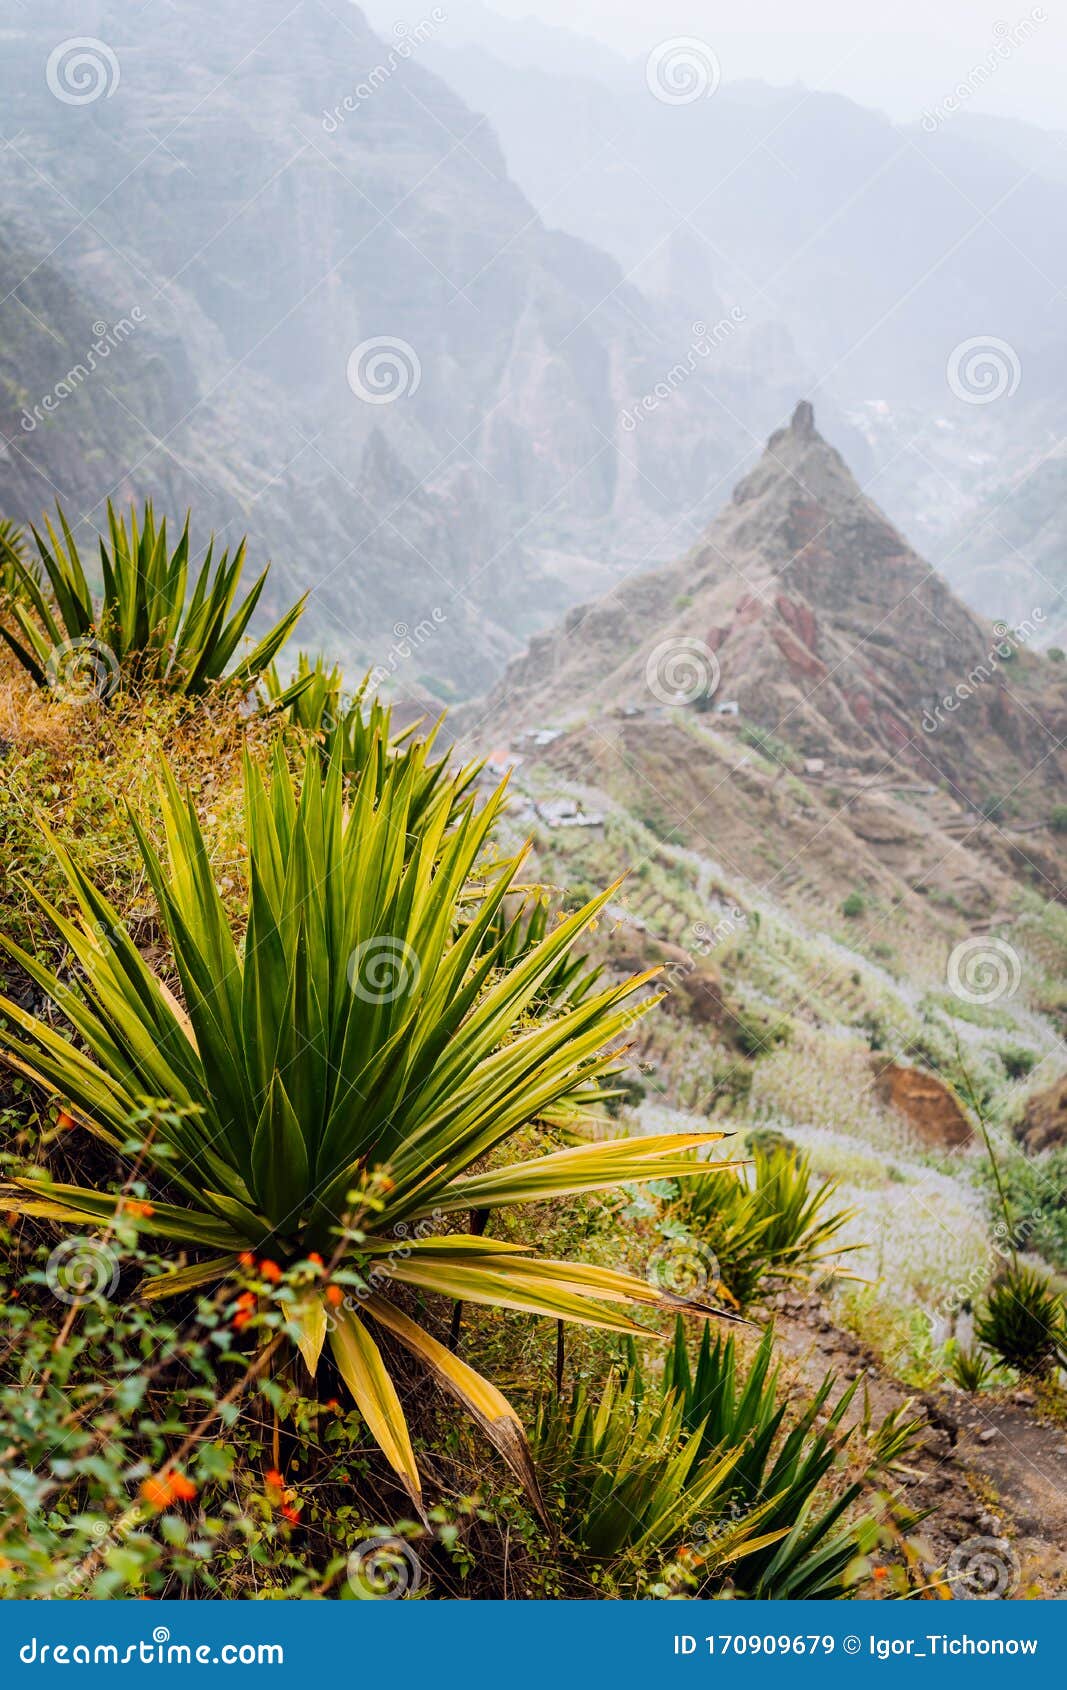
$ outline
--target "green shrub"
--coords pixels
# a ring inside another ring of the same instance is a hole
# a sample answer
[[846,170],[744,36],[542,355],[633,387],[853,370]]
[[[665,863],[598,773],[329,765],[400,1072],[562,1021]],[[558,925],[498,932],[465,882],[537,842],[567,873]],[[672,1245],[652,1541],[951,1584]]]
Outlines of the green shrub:
[[1067,804],[1057,804],[1052,807],[1050,814],[1050,825],[1056,833],[1067,833]]
[[1037,1064],[1038,1056],[1036,1052],[1023,1046],[1013,1046],[1000,1049],[997,1054],[1008,1078],[1015,1080],[1026,1077]]
[[[1001,1183],[1011,1216],[1025,1217],[1025,1240],[1027,1247],[1040,1254],[1052,1265],[1062,1271],[1067,1270],[1067,1146],[1059,1146],[1031,1157],[1020,1150],[1000,1157],[997,1164]],[[999,1197],[991,1167],[983,1165],[981,1172],[983,1183],[991,1196]]]
[[866,908],[866,901],[862,893],[853,889],[844,899],[841,906],[841,914],[848,919],[854,919],[863,915]]
[[1046,1278],[1033,1269],[1013,1261],[988,1291],[985,1305],[975,1320],[975,1332],[978,1340],[1008,1365],[1026,1375],[1043,1376],[1066,1360],[1063,1302]]
[[760,1007],[732,1006],[729,1010],[729,1031],[734,1043],[743,1055],[755,1058],[788,1043],[791,1033],[791,1026],[788,1020]]
[[806,1276],[830,1255],[857,1246],[837,1246],[832,1242],[856,1211],[829,1208],[839,1183],[830,1179],[816,1186],[808,1158],[799,1158],[793,1149],[755,1147],[751,1177],[740,1163],[708,1171],[684,1183],[676,1210],[696,1239],[713,1251],[722,1283],[742,1308],[751,1303],[769,1278]]
[[786,769],[795,768],[798,763],[797,755],[792,747],[772,733],[756,724],[742,721],[739,731],[741,741],[756,750],[769,761]]
[[[170,1264],[142,1246],[131,1207],[113,1235],[80,1241],[66,1257],[38,1241],[42,1229],[21,1222],[16,1237],[0,1222],[10,1292],[5,1303],[5,1342],[0,1351],[0,1435],[5,1453],[3,1554],[0,1558],[0,1596],[10,1599],[333,1599],[354,1594],[353,1546],[382,1544],[403,1556],[398,1577],[417,1571],[420,1596],[500,1595],[493,1573],[505,1532],[519,1553],[510,1555],[510,1577],[536,1594],[533,1579],[522,1577],[522,1543],[531,1536],[524,1511],[502,1494],[485,1501],[436,1504],[420,1522],[392,1486],[380,1487],[372,1468],[373,1443],[359,1412],[331,1401],[337,1382],[321,1373],[318,1390],[302,1391],[294,1369],[255,1369],[234,1330],[225,1291],[186,1304],[177,1320],[125,1291],[139,1278],[169,1274]],[[286,1313],[279,1298],[262,1317],[265,1338],[285,1331]],[[498,1549],[482,1566],[474,1558],[485,1543]],[[282,1440],[280,1457],[273,1447],[272,1426]]]
[[128,519],[118,517],[108,502],[109,540],[99,540],[103,595],[99,607],[62,508],[56,506],[62,538],[47,520],[44,534],[32,529],[44,577],[31,568],[10,541],[4,549],[12,586],[4,607],[15,629],[0,621],[0,635],[37,684],[80,697],[91,691],[103,702],[120,691],[145,687],[195,697],[222,683],[243,690],[253,687],[291,633],[303,609],[303,598],[230,670],[269,573],[264,569],[247,596],[233,609],[246,554],[243,540],[231,559],[228,551],[214,564],[211,544],[189,593],[189,520],[174,551],[169,550],[165,520],[157,528],[151,504],[146,504],[140,524],[133,508]]
[[991,1381],[998,1371],[998,1361],[989,1352],[973,1345],[966,1349],[954,1341],[948,1348],[947,1360],[949,1375],[955,1384],[963,1391],[974,1394],[978,1393]]
[[633,1356],[620,1381],[611,1381],[597,1403],[580,1387],[569,1400],[553,1398],[541,1410],[533,1440],[548,1495],[561,1512],[567,1537],[577,1554],[608,1565],[621,1593],[634,1592],[654,1558],[685,1550],[681,1563],[698,1595],[710,1595],[729,1586],[754,1598],[830,1598],[847,1596],[845,1574],[870,1532],[869,1522],[841,1524],[861,1487],[836,1480],[834,1470],[850,1434],[841,1424],[856,1387],[849,1387],[831,1407],[834,1378],[828,1374],[814,1399],[789,1422],[778,1371],[771,1372],[773,1335],[767,1332],[750,1364],[740,1362],[733,1340],[712,1339],[705,1327],[695,1367],[689,1365],[684,1328],[679,1320],[659,1390],[649,1386]]

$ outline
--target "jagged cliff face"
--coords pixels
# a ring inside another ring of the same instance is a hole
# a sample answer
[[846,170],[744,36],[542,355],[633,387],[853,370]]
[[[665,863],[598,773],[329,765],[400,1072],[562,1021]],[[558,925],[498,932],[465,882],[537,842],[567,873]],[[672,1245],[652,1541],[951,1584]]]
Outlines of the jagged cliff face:
[[[489,126],[421,64],[417,41],[382,42],[348,0],[188,1],[146,12],[129,0],[47,1],[12,18],[0,70],[8,147],[0,215],[17,238],[30,288],[39,263],[68,290],[36,324],[13,293],[0,423],[9,458],[0,464],[0,503],[14,515],[34,515],[56,489],[84,515],[108,488],[193,503],[204,524],[249,529],[261,555],[269,546],[288,587],[316,589],[306,626],[353,662],[379,663],[401,624],[441,613],[413,671],[467,692],[484,685],[529,633],[627,561],[668,557],[698,530],[751,451],[751,421],[765,428],[782,403],[780,389],[748,369],[744,322],[732,324],[713,356],[696,353],[690,315],[647,303],[612,260],[577,239],[549,231],[513,182]],[[94,319],[112,323],[138,309],[144,320],[109,366],[121,379],[86,383],[29,434],[21,419],[84,353]],[[95,37],[107,46],[101,97],[77,104],[56,97],[45,70],[56,44],[73,35]],[[149,361],[165,364],[170,388],[154,406],[142,392]],[[635,420],[632,407],[676,368],[667,397]],[[79,442],[93,469],[73,465]]]
[[[1007,793],[1040,761],[1051,783],[1062,777],[1059,744],[1065,726],[1064,693],[1057,666],[1028,650],[1041,630],[1039,621],[1016,629],[994,628],[969,611],[860,490],[840,455],[817,434],[810,404],[800,404],[789,427],[772,435],[760,464],[738,484],[731,501],[694,549],[670,568],[624,582],[605,600],[573,612],[557,634],[535,641],[525,658],[510,667],[490,703],[508,721],[581,717],[584,708],[663,712],[678,708],[716,713],[733,704],[751,722],[780,737],[800,754],[874,772],[887,762],[911,767],[918,777],[947,780],[976,808],[999,786]],[[672,704],[672,666],[678,669],[679,706]]]

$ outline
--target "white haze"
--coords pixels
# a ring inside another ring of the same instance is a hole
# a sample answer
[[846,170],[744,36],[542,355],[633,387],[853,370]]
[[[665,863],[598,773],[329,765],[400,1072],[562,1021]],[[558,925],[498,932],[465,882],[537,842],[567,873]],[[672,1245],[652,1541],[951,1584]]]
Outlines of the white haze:
[[[491,12],[513,21],[565,29],[630,60],[643,58],[659,41],[678,36],[695,37],[713,48],[726,80],[753,79],[839,93],[884,111],[898,121],[914,121],[963,85],[968,109],[1066,130],[1062,93],[1067,69],[1067,3],[1063,0],[997,0],[984,4],[968,0],[894,0],[894,4],[855,4],[853,0],[810,0],[801,8],[792,0],[748,0],[737,6],[711,5],[705,0],[492,0]],[[492,46],[493,24],[471,0],[442,0],[443,34]],[[414,24],[421,0],[409,0],[401,7],[384,0],[370,0],[364,10],[384,34],[399,17]],[[560,40],[557,69],[563,69],[568,43]],[[582,71],[589,73],[588,57],[582,52]]]

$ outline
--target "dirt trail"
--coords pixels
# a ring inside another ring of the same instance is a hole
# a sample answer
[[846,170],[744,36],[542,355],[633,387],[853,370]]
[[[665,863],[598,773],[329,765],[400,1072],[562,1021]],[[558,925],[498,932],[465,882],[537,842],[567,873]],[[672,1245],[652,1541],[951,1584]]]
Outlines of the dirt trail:
[[[771,1312],[786,1367],[805,1388],[815,1387],[830,1367],[844,1380],[863,1375],[876,1420],[912,1399],[913,1414],[924,1413],[929,1427],[921,1449],[906,1462],[910,1473],[899,1480],[900,1493],[914,1508],[933,1510],[920,1527],[924,1561],[932,1578],[955,1567],[958,1594],[1067,1599],[1067,1429],[1038,1419],[1032,1391],[1017,1391],[1005,1397],[971,1396],[951,1389],[927,1394],[910,1392],[887,1375],[859,1339],[835,1326],[822,1299],[788,1292],[772,1300]],[[863,1407],[862,1390],[856,1403],[857,1418]]]

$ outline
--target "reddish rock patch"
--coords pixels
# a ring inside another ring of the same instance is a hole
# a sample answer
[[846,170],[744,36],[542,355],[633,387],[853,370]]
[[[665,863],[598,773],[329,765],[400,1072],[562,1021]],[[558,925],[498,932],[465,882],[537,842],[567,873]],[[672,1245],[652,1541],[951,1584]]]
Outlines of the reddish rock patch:
[[810,606],[800,601],[793,600],[785,595],[779,595],[776,600],[776,608],[791,629],[808,649],[813,653],[817,652],[818,630],[815,615]]
[[772,631],[776,644],[792,670],[808,678],[821,681],[826,679],[828,672],[825,664],[795,638],[785,628],[775,627]]
[[881,1101],[905,1117],[927,1144],[938,1147],[952,1148],[969,1142],[973,1129],[953,1091],[933,1074],[891,1062],[887,1063],[875,1058],[875,1090]]

